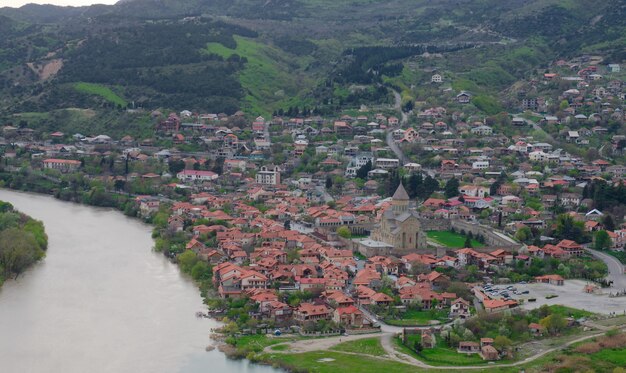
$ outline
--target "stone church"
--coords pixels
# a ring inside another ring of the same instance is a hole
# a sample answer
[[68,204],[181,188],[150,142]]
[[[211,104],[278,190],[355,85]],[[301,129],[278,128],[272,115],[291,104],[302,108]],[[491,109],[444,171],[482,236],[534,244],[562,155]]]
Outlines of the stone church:
[[392,198],[392,206],[385,211],[378,226],[372,232],[370,239],[384,242],[393,246],[392,254],[404,254],[416,251],[418,248],[425,251],[427,248],[427,240],[425,232],[422,231],[417,211],[409,206],[411,200],[401,182]]

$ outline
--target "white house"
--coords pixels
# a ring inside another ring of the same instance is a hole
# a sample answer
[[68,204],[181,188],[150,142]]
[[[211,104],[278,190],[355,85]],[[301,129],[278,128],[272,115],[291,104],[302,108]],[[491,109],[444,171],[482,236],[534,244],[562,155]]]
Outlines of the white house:
[[375,164],[377,168],[387,169],[396,168],[400,166],[400,162],[399,159],[381,158],[377,158]]
[[477,135],[484,136],[488,136],[492,135],[493,131],[491,127],[484,125],[480,125],[482,126],[478,126],[471,129],[471,133]]
[[439,74],[433,74],[431,78],[431,82],[436,83],[441,83],[443,80],[441,75]]
[[538,151],[534,151],[530,153],[529,154],[529,158],[531,161],[538,162],[544,162],[548,160],[548,154],[540,150]]
[[210,181],[215,180],[220,176],[216,173],[211,171],[189,170],[183,170],[177,174],[177,178],[182,181]]
[[280,168],[277,166],[262,166],[256,175],[256,181],[258,184],[269,185],[275,185],[280,184]]
[[481,170],[488,169],[489,167],[489,161],[476,161],[472,163],[472,168],[475,169]]
[[608,64],[608,68],[611,73],[619,73],[621,70],[621,68],[619,64]]

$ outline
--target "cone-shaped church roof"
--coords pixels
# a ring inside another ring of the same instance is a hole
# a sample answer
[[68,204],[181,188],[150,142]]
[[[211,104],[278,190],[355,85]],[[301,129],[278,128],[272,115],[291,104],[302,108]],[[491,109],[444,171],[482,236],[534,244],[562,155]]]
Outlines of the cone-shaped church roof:
[[392,199],[397,201],[402,200],[406,200],[406,201],[410,200],[409,196],[404,187],[402,183],[400,183],[392,198]]

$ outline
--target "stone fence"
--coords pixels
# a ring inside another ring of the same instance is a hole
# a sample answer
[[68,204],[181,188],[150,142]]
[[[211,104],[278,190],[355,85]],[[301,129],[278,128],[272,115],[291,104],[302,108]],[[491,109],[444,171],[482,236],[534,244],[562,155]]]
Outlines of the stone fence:
[[420,219],[421,229],[425,231],[431,231],[435,230],[440,231],[453,230],[457,232],[463,232],[467,233],[471,232],[473,236],[481,235],[485,240],[485,247],[475,249],[478,251],[492,251],[496,249],[503,249],[511,251],[516,251],[520,249],[522,245],[509,238],[503,237],[505,233],[496,233],[494,228],[476,223],[458,219]]

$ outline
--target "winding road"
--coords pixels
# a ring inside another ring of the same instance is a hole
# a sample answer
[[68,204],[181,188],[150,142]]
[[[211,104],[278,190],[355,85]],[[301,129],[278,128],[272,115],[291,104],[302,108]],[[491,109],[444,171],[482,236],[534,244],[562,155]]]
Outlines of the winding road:
[[588,248],[585,249],[595,257],[603,261],[607,265],[609,273],[607,277],[608,280],[613,282],[612,287],[621,290],[626,289],[626,274],[624,274],[624,267],[620,261],[614,257],[605,253],[595,250]]

